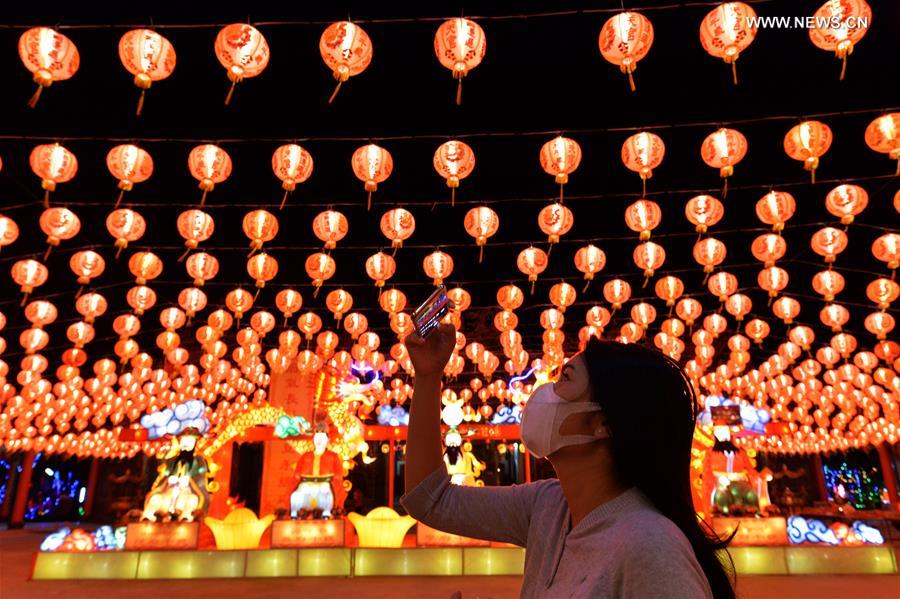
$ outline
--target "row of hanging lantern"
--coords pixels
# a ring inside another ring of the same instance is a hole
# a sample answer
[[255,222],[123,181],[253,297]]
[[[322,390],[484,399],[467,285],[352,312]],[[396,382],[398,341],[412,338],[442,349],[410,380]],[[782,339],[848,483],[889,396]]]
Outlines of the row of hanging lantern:
[[[582,150],[575,140],[560,136],[543,144],[539,154],[540,166],[561,186],[557,208],[549,209],[545,219],[548,229],[559,228],[562,232],[548,232],[551,241],[565,232],[567,221],[563,188],[581,163]],[[829,126],[819,121],[802,121],[790,129],[784,139],[784,150],[789,157],[803,163],[814,179],[821,158],[830,148],[833,137]],[[45,205],[58,184],[72,180],[78,171],[78,161],[75,155],[59,143],[37,145],[30,154],[29,163],[45,191]],[[134,143],[114,146],[106,156],[107,169],[118,182],[119,194],[116,205],[120,203],[125,192],[150,178],[154,169],[152,156]],[[725,182],[723,196],[727,194],[727,179],[747,153],[747,139],[735,129],[721,128],[708,135],[701,145],[701,157],[707,165],[718,169]],[[207,193],[231,176],[232,160],[227,151],[213,144],[201,144],[190,150],[187,167],[202,191],[200,207],[204,205]],[[657,134],[640,131],[626,139],[621,152],[623,165],[640,176],[643,186],[642,196],[646,191],[646,182],[665,157],[665,144]],[[438,146],[433,158],[434,168],[451,190],[451,207],[461,180],[472,174],[475,164],[475,153],[469,145],[459,140],[450,140]],[[368,196],[367,206],[371,208],[372,195],[393,171],[394,161],[389,151],[375,144],[367,144],[355,150],[351,158],[352,173],[363,183]],[[296,144],[285,144],[276,149],[272,157],[272,171],[281,182],[285,193],[281,203],[282,208],[289,194],[312,175],[314,162],[310,152]],[[873,151],[886,154],[900,164],[900,113],[889,113],[876,118],[867,127],[864,140]],[[484,213],[478,220],[490,216]]]
[[[19,39],[19,56],[38,86],[28,105],[35,106],[43,88],[72,77],[80,67],[80,56],[74,42],[60,32],[48,27],[35,27],[24,32]],[[761,19],[750,5],[740,2],[725,2],[712,9],[702,20],[699,33],[701,45],[706,52],[732,66],[734,83],[737,84],[736,60],[755,40]],[[864,0],[829,1],[819,8],[811,18],[810,39],[816,47],[835,53],[843,62],[840,78],[844,78],[847,57],[867,32],[872,20],[872,10]],[[176,67],[176,54],[172,42],[152,29],[133,29],[123,35],[119,43],[119,57],[124,67],[134,78],[135,85],[141,90],[136,113],[141,114],[146,92],[154,83],[168,78]],[[646,57],[654,41],[654,29],[648,17],[633,11],[624,11],[609,18],[601,28],[598,40],[601,56],[627,75],[631,90],[635,90],[633,75],[639,61]],[[225,99],[228,105],[238,82],[261,75],[270,61],[270,48],[263,34],[250,24],[234,23],[220,29],[214,44],[215,56],[226,70],[231,86]],[[373,58],[373,43],[361,25],[346,20],[329,24],[321,35],[319,46],[321,57],[338,84],[328,102],[333,101],[342,84],[365,71]],[[440,64],[450,70],[457,82],[456,104],[461,104],[462,79],[483,60],[486,50],[486,36],[481,26],[473,20],[460,17],[447,19],[439,27],[434,38],[434,52]]]

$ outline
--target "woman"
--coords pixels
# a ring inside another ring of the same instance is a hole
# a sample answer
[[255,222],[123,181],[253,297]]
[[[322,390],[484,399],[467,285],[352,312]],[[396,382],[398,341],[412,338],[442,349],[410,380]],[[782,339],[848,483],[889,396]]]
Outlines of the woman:
[[695,412],[694,390],[680,368],[663,354],[634,345],[594,341],[563,366],[558,382],[537,388],[526,405],[522,427],[522,439],[531,453],[549,459],[559,478],[506,487],[462,487],[451,485],[442,460],[440,437],[440,390],[442,373],[456,342],[453,326],[444,324],[425,339],[413,336],[406,341],[416,376],[406,455],[406,495],[400,500],[411,516],[434,528],[461,535],[526,546],[522,597],[544,597],[733,599],[735,595],[723,561],[725,543],[703,528],[692,507],[689,467]]

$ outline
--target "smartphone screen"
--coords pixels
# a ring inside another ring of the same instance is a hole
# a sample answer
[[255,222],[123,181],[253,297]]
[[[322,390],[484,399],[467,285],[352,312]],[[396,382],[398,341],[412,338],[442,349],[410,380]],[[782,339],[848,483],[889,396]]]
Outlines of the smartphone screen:
[[445,286],[441,285],[417,308],[413,314],[413,319],[415,328],[418,335],[424,338],[435,328],[437,327],[441,320],[448,313],[449,303]]

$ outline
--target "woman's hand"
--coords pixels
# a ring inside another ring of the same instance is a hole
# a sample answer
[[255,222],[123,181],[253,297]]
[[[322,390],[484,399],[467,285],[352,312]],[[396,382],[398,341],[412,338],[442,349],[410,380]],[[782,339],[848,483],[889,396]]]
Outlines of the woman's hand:
[[456,332],[453,324],[441,324],[424,339],[415,333],[406,338],[405,343],[415,371],[416,378],[441,378],[443,370],[448,362],[456,343]]

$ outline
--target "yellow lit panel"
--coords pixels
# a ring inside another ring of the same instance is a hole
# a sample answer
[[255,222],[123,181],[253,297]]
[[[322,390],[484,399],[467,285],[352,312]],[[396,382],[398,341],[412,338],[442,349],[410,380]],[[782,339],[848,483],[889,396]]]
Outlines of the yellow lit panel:
[[183,579],[198,578],[232,578],[244,576],[244,572],[246,557],[246,551],[147,551],[141,552],[138,566],[137,579],[156,579],[179,578]]
[[789,574],[889,574],[897,571],[895,557],[891,547],[883,546],[876,547],[791,547],[786,549],[787,563]]
[[36,555],[32,579],[39,580],[70,579],[132,579],[136,576],[139,552],[111,552],[70,553],[64,552],[41,552]]
[[521,575],[524,570],[525,549],[519,548],[492,548],[468,547],[463,549],[463,566],[465,575]]
[[296,550],[298,555],[298,576],[351,576],[351,548],[305,548]]
[[729,552],[734,563],[735,569],[738,574],[750,574],[759,575],[784,574],[788,574],[784,547],[729,547]]
[[462,565],[462,548],[409,548],[393,549],[371,548],[357,548],[355,552],[355,568],[354,575],[359,576],[403,576],[407,575],[424,576],[454,576],[463,574]]
[[298,558],[296,549],[269,549],[271,550],[248,551],[245,576],[250,577],[293,577],[298,575]]

